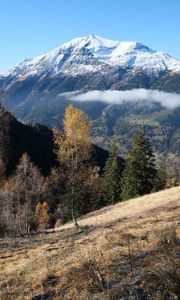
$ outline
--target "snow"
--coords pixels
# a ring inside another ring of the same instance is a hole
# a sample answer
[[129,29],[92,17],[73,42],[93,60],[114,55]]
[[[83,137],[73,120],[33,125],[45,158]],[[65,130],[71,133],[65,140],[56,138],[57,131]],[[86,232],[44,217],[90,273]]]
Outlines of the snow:
[[160,71],[180,72],[180,61],[179,61],[164,53],[156,51],[154,51],[141,43],[132,41],[113,41],[91,34],[84,37],[74,39],[69,42],[62,45],[49,53],[27,60],[1,74],[0,77],[13,76],[28,76],[35,74],[43,75],[48,72],[53,75],[59,72],[67,73],[74,75],[99,71],[100,72],[105,72],[106,67],[108,73],[109,67],[119,67],[126,68],[133,71],[137,69],[141,69],[146,72],[152,72],[156,73]]

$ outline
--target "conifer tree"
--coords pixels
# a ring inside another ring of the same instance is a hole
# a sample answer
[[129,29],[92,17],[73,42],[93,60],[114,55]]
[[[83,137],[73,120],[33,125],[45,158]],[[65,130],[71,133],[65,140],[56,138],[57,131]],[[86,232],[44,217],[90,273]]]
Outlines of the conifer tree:
[[154,181],[154,186],[153,190],[155,191],[159,191],[164,189],[166,187],[167,177],[165,163],[165,161],[161,161],[159,165],[159,167],[155,176]]
[[120,202],[121,186],[121,172],[120,167],[118,162],[117,147],[114,141],[112,143],[112,149],[108,159],[107,160],[102,178],[101,185],[101,195],[102,201],[101,206],[109,204],[113,204],[118,202],[119,200]]
[[150,146],[149,140],[145,136],[143,130],[140,130],[137,134],[135,138],[133,147],[129,154],[124,172],[123,171],[122,188],[122,193],[121,195],[123,200],[124,200],[147,194],[151,192],[153,188],[153,183],[154,177],[156,173],[155,164],[155,158]]

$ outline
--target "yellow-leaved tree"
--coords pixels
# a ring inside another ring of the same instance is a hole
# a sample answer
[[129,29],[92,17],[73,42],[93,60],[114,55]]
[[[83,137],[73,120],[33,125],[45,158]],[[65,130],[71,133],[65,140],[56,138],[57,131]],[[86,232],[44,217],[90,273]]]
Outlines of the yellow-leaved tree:
[[57,147],[57,154],[59,159],[61,163],[65,167],[70,185],[71,191],[71,204],[72,218],[76,227],[79,227],[76,216],[75,211],[75,195],[76,186],[79,181],[82,177],[82,173],[84,173],[86,164],[89,159],[90,159],[92,147],[91,137],[92,123],[90,119],[86,115],[84,112],[70,104],[67,108],[65,113],[64,124],[64,132],[63,134],[54,129],[55,143]]
[[35,222],[38,229],[38,230],[47,229],[49,225],[51,214],[50,216],[49,207],[46,201],[42,202],[38,202],[36,206],[34,217]]

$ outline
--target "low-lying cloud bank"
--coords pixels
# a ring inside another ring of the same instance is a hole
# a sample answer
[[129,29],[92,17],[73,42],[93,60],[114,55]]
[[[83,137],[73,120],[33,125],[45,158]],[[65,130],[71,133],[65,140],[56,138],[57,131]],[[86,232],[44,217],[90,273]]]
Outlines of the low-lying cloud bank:
[[103,91],[97,90],[91,91],[84,93],[77,92],[73,93],[65,93],[68,95],[66,95],[69,100],[80,101],[82,102],[87,101],[102,101],[107,103],[120,104],[127,102],[136,102],[140,100],[144,100],[150,102],[157,102],[161,104],[163,106],[168,108],[173,109],[179,106],[180,106],[180,94],[169,93],[157,90],[137,89],[133,89],[131,90],[121,91],[113,90],[109,90]]

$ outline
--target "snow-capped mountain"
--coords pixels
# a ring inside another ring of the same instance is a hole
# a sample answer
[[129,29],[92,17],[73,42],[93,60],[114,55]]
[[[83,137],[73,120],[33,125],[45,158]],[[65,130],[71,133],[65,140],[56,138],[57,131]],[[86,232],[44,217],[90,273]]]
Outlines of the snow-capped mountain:
[[[6,71],[0,75],[0,102],[20,119],[26,121],[43,123],[49,126],[57,126],[62,119],[65,107],[70,103],[67,95],[71,94],[75,96],[77,92],[83,95],[87,92],[97,90],[103,91],[114,90],[149,89],[180,93],[180,62],[167,54],[153,50],[142,44],[137,42],[127,42],[111,41],[92,34],[84,37],[74,39],[50,52],[32,59],[28,59]],[[82,108],[88,112],[92,111],[92,116],[99,116],[99,112],[104,105],[101,96],[101,103],[97,97],[98,104],[84,102]],[[92,95],[99,95],[98,92]]]
[[18,79],[33,75],[44,76],[48,74],[51,76],[56,75],[59,73],[68,74],[75,76],[87,73],[94,73],[99,72],[103,74],[108,74],[112,69],[116,70],[121,69],[134,73],[141,71],[148,73],[152,73],[157,74],[161,72],[167,72],[180,73],[180,62],[167,54],[158,51],[154,51],[141,43],[135,42],[123,42],[107,40],[96,35],[88,35],[84,37],[74,39],[69,42],[64,44],[47,54],[36,57],[37,58],[28,59],[19,64],[0,75],[0,78],[12,76]]
[[[126,42],[112,41],[93,35],[88,35],[71,41],[62,45],[49,53],[24,61],[0,75],[0,102],[17,117],[24,122],[41,123],[53,127],[61,127],[63,123],[64,112],[70,101],[85,111],[93,120],[95,141],[101,141],[101,146],[106,146],[111,135],[115,135],[128,147],[133,135],[137,130],[138,126],[145,124],[150,135],[153,144],[158,151],[179,151],[180,121],[180,115],[179,96],[164,93],[160,93],[161,97],[155,92],[156,98],[151,90],[157,90],[180,94],[180,61],[173,58],[167,54],[153,50],[138,42]],[[132,101],[124,101],[130,97]],[[167,103],[170,103],[167,110]]]

